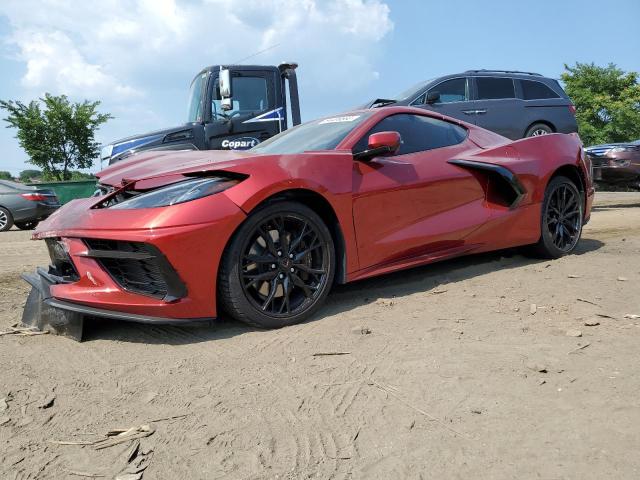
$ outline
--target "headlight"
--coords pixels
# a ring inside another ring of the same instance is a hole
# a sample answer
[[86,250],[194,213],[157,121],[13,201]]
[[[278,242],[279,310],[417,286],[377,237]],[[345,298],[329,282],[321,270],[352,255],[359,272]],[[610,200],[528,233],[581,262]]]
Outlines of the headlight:
[[169,206],[194,200],[200,198],[218,193],[231,187],[237,184],[241,180],[216,177],[210,177],[208,178],[199,178],[183,181],[148,192],[139,194],[134,197],[110,207],[113,209],[140,209]]

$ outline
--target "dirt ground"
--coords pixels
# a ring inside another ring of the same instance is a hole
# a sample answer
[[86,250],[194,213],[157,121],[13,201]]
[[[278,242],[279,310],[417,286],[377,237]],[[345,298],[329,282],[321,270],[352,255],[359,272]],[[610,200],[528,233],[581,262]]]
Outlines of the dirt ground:
[[[640,193],[599,194],[591,223],[586,227],[577,254],[555,261],[537,261],[509,251],[454,260],[337,288],[314,321],[277,331],[259,331],[228,320],[212,326],[164,327],[101,321],[89,326],[84,343],[50,335],[26,337],[0,336],[0,479],[112,478],[126,466],[131,441],[102,449],[92,445],[65,444],[97,441],[111,429],[150,425],[153,434],[142,439],[136,460],[148,465],[143,479],[281,478],[474,479],[640,479],[640,347]],[[19,320],[28,289],[18,276],[48,262],[43,243],[28,241],[29,233],[14,231],[0,234],[0,331]],[[344,355],[316,355],[333,351]]]

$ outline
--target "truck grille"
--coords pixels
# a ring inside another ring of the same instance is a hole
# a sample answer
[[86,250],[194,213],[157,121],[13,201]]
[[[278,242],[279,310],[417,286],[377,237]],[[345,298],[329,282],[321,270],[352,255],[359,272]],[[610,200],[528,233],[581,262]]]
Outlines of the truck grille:
[[90,239],[84,239],[89,249],[87,256],[95,259],[124,290],[169,301],[173,301],[186,296],[186,287],[166,258],[156,247],[145,243],[114,240]]

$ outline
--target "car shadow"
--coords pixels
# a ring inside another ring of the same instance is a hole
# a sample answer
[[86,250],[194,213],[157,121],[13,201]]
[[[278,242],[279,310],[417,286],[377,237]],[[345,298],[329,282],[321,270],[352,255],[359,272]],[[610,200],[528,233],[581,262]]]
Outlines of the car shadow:
[[[347,284],[335,286],[320,311],[306,322],[320,321],[325,316],[337,315],[365,304],[372,303],[381,298],[403,297],[414,293],[434,291],[446,289],[446,285],[486,274],[498,270],[506,270],[534,264],[548,263],[553,260],[537,259],[523,255],[521,249],[508,249],[493,252],[471,255],[405,270]],[[220,340],[260,330],[224,316],[213,322],[193,322],[177,325],[161,325],[143,324],[104,319],[90,318],[85,320],[83,341],[102,340],[111,340],[121,342],[154,344],[179,345]],[[595,239],[583,238],[574,252],[578,256],[600,249],[605,243]]]

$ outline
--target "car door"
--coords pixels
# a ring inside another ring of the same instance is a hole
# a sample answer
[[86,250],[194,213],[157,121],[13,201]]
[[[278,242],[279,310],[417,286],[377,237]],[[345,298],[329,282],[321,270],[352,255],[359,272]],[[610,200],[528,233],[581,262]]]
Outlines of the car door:
[[[460,119],[469,123],[475,123],[475,105],[471,98],[471,86],[468,77],[458,77],[445,80],[432,86],[410,105],[430,110],[449,116]],[[428,103],[428,95],[438,92],[439,98],[432,103]]]
[[504,136],[511,139],[517,139],[522,137],[521,119],[525,116],[523,100],[516,98],[514,80],[508,77],[478,76],[473,77],[475,96],[475,121],[476,125]]
[[473,173],[448,163],[449,159],[468,148],[467,131],[460,126],[426,116],[410,114],[395,114],[383,119],[359,140],[353,148],[354,152],[366,149],[369,134],[383,131],[398,131],[402,139],[401,147],[394,156],[377,157],[367,162],[355,162],[353,177],[353,215],[357,241],[360,267],[365,268],[409,258],[435,254],[465,247],[465,238],[489,219],[489,213],[485,205],[483,186]]

